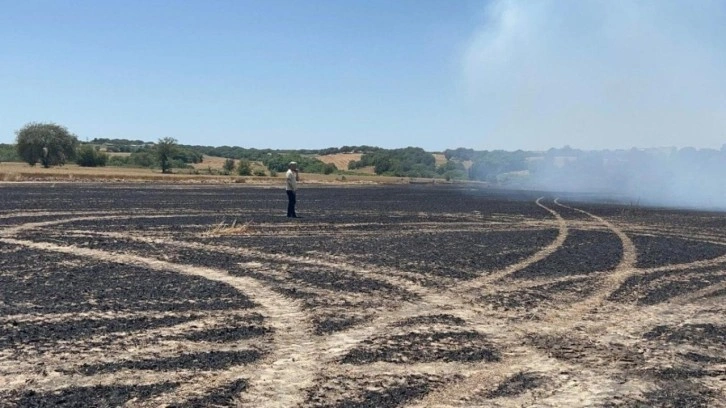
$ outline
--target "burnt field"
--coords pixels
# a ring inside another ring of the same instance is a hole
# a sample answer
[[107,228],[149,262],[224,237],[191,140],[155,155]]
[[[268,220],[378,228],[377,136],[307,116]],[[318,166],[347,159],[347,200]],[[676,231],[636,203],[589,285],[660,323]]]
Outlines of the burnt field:
[[308,187],[299,192],[299,220],[285,218],[286,195],[278,188],[188,186],[64,184],[0,184],[0,407],[70,406],[195,407],[218,406],[280,407],[581,406],[610,407],[720,407],[726,400],[726,214],[641,208],[578,202],[577,198],[452,186],[405,186],[336,188]]

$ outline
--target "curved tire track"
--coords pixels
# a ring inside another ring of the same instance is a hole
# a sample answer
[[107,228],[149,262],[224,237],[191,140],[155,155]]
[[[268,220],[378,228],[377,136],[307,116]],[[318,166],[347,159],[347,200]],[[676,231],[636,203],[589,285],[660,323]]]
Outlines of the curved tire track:
[[[232,276],[221,270],[169,263],[161,260],[133,255],[120,254],[92,249],[81,248],[7,238],[0,238],[0,242],[21,246],[37,250],[68,254],[102,261],[136,265],[154,270],[171,271],[187,275],[197,276],[226,284],[247,295],[266,310],[265,316],[269,319],[269,324],[275,331],[273,353],[266,360],[266,364],[255,373],[250,389],[245,395],[245,399],[259,407],[268,407],[301,403],[303,399],[302,390],[311,385],[315,374],[320,370],[319,359],[320,350],[313,341],[300,341],[313,335],[306,315],[295,303],[284,298],[252,278]],[[233,377],[246,377],[251,374],[248,367],[233,370]],[[198,384],[187,384],[188,391],[197,391]],[[183,387],[174,391],[176,395],[185,394]],[[294,361],[295,370],[288,370]],[[150,405],[156,405],[160,401],[151,401]]]

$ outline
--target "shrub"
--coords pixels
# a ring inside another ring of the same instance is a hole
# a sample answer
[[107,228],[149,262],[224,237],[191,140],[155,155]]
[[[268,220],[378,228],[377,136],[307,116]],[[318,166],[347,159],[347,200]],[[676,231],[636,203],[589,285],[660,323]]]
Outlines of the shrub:
[[118,156],[111,156],[109,159],[107,164],[110,166],[123,167],[129,167],[130,165],[130,157]]
[[337,171],[337,167],[332,163],[327,163],[329,164],[325,164],[323,168],[323,173],[327,175],[330,174],[335,173],[333,172]]
[[102,167],[107,165],[108,159],[108,154],[99,151],[91,145],[86,144],[81,146],[78,150],[76,154],[76,162],[79,166],[86,167]]
[[237,168],[237,174],[241,176],[248,176],[252,175],[252,171],[251,166],[249,161],[245,160],[241,160],[238,165]]
[[252,173],[256,176],[267,176],[266,172],[264,170],[260,169],[257,169]]

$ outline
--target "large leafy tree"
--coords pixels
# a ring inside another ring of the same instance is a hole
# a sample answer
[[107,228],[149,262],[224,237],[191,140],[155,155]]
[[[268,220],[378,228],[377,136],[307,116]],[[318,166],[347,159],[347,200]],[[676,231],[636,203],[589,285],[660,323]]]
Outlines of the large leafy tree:
[[171,160],[173,156],[177,149],[177,140],[170,137],[160,138],[155,147],[155,152],[163,174],[171,171]]
[[75,156],[76,147],[79,143],[77,137],[68,131],[65,127],[52,123],[38,123],[32,122],[25,125],[23,128],[16,132],[16,143],[18,154],[24,161],[33,166],[39,162],[46,168],[55,165],[63,165],[68,160],[73,160]]

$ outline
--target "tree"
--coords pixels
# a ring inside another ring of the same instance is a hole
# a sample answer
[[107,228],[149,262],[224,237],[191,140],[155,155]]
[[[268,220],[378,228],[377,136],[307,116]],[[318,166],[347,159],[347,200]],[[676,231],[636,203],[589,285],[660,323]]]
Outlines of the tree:
[[171,163],[170,159],[176,151],[177,141],[176,139],[170,137],[160,138],[155,147],[155,152],[163,174],[164,173],[170,172],[171,167]]
[[68,160],[74,159],[76,148],[78,141],[77,137],[69,132],[65,127],[52,123],[40,123],[32,122],[25,125],[23,128],[16,132],[16,143],[18,154],[24,161],[33,166],[39,162],[46,168],[55,165],[63,165]]
[[223,169],[226,175],[230,173],[234,170],[235,166],[235,161],[232,159],[226,159],[223,165]]

